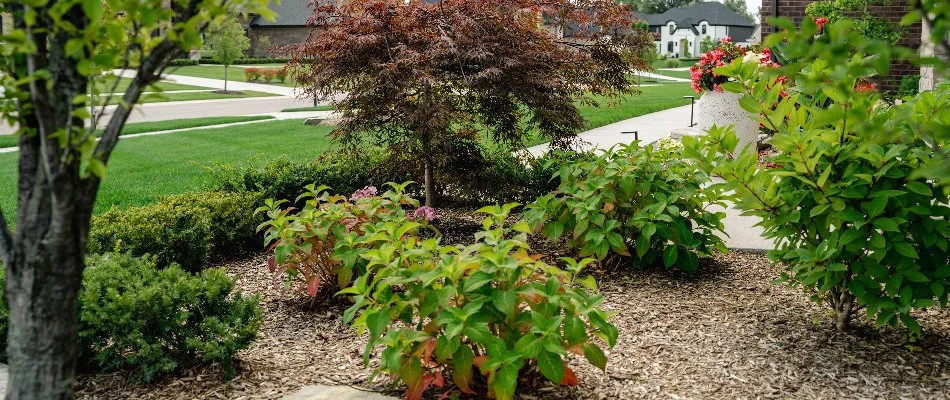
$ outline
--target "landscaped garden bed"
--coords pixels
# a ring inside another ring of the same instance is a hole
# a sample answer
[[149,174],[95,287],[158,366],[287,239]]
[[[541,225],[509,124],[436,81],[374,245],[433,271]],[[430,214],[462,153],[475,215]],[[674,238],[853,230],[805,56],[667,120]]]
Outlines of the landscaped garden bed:
[[[519,395],[524,399],[725,398],[855,398],[947,398],[950,388],[950,310],[931,309],[916,313],[926,333],[916,344],[908,344],[901,329],[876,330],[862,320],[851,333],[837,333],[825,309],[809,301],[798,290],[772,284],[782,268],[771,266],[762,253],[734,252],[705,260],[695,274],[652,269],[639,271],[596,270],[601,291],[606,297],[605,309],[619,313],[610,320],[621,330],[617,347],[610,351],[606,375],[583,360],[573,359],[569,364],[578,373],[578,387],[558,387],[547,382],[533,387],[524,381],[519,384]],[[369,382],[377,355],[371,356],[370,366],[363,366],[361,356],[367,335],[357,336],[341,318],[349,303],[341,298],[312,300],[296,291],[282,291],[283,282],[268,272],[265,255],[223,265],[245,295],[260,294],[265,316],[260,339],[237,356],[238,375],[229,382],[222,381],[220,367],[195,367],[176,377],[162,378],[151,384],[138,384],[125,373],[81,375],[76,398],[188,399],[193,398],[279,398],[309,384],[350,385],[400,397],[403,389],[390,387],[387,376]],[[469,235],[477,220],[467,212],[449,212],[439,227],[448,238]],[[436,399],[441,391],[431,390],[426,395]],[[462,230],[456,235],[448,223]],[[558,250],[546,249],[548,257]]]

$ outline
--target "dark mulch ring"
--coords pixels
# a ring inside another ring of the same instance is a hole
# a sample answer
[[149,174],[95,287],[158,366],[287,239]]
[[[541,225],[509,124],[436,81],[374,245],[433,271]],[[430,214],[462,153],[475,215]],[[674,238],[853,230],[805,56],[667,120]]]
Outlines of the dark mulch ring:
[[[578,375],[579,386],[567,388],[544,384],[518,387],[522,399],[717,398],[800,398],[804,399],[871,398],[950,398],[950,310],[932,309],[917,314],[926,334],[919,342],[910,345],[899,330],[878,330],[859,318],[852,333],[837,333],[826,310],[812,303],[800,291],[771,283],[781,272],[760,253],[734,252],[706,260],[698,273],[688,274],[660,270],[598,273],[608,309],[619,313],[611,320],[620,330],[619,346],[610,351],[606,374],[577,358],[569,362]],[[198,367],[146,386],[129,381],[127,373],[80,376],[77,397],[167,399],[217,398],[238,399],[279,398],[310,384],[349,385],[401,397],[401,390],[391,387],[386,376],[368,381],[376,362],[363,366],[361,357],[366,338],[355,335],[340,319],[347,304],[341,301],[310,301],[297,292],[287,292],[267,271],[264,255],[225,265],[245,293],[260,293],[265,319],[260,339],[250,348],[239,353],[239,376],[225,383],[218,367]],[[477,229],[480,219],[465,212],[445,212],[441,226],[458,226],[445,234],[459,238],[470,229]]]

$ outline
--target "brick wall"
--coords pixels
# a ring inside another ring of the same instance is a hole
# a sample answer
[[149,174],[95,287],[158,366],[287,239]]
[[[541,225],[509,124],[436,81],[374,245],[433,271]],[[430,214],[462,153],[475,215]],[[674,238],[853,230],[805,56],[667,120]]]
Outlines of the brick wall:
[[248,35],[251,43],[250,56],[257,57],[275,56],[267,51],[272,47],[276,47],[307,42],[312,28],[300,26],[289,26],[287,27],[251,27],[248,31]]
[[[791,19],[798,25],[805,17],[805,7],[814,0],[762,0],[762,27],[761,31],[763,39],[769,34],[774,32],[774,28],[767,23],[772,14],[773,1],[777,6],[777,16]],[[893,62],[889,76],[879,78],[878,83],[883,90],[894,91],[899,88],[901,77],[905,76],[916,75],[920,73],[919,67],[905,62]],[[891,0],[885,4],[871,5],[872,12],[879,17],[886,17],[897,24],[910,9],[907,0]],[[921,46],[921,24],[917,23],[907,29],[899,44],[906,47],[916,50]]]

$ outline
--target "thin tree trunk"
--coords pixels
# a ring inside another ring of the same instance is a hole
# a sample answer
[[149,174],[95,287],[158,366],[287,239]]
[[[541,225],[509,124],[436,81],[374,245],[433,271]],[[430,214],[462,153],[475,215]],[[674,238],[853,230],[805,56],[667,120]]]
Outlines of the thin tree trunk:
[[846,331],[850,329],[851,319],[854,308],[854,303],[855,299],[853,295],[848,292],[847,289],[843,289],[840,294],[833,292],[832,304],[836,315],[836,322],[835,320],[836,329],[840,331]]
[[224,68],[224,91],[227,92],[228,74],[228,65],[225,65]]
[[435,195],[434,185],[432,173],[432,167],[430,157],[426,155],[425,164],[424,180],[425,190],[425,205],[429,207],[434,207],[434,203]]

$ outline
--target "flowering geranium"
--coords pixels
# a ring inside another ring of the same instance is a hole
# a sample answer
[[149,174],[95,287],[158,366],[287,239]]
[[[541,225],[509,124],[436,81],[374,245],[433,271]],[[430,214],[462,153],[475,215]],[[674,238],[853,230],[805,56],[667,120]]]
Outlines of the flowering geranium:
[[817,26],[819,31],[823,31],[823,29],[824,25],[828,22],[828,18],[824,17],[821,17],[814,20]]
[[747,48],[734,44],[730,36],[721,39],[721,44],[715,49],[701,56],[699,62],[690,68],[692,87],[698,94],[705,90],[721,92],[720,85],[728,81],[728,77],[723,76],[716,74],[713,70],[718,67],[731,63],[734,59],[745,57],[747,53]]

